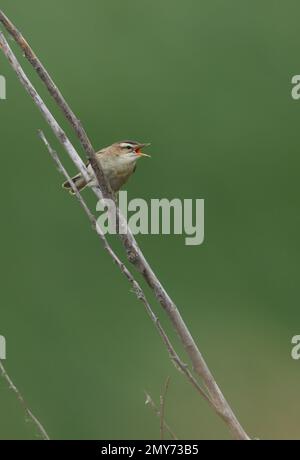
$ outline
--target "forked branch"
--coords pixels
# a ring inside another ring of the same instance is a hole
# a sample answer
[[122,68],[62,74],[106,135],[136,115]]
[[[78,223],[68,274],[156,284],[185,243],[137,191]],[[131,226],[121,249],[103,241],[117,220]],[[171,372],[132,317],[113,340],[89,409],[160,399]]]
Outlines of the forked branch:
[[145,398],[146,396],[145,404],[149,406],[155,414],[160,420],[160,423],[163,423],[163,429],[168,432],[172,439],[177,440],[178,438],[177,436],[167,423],[163,417],[162,419],[161,412],[161,411],[157,406],[152,398],[149,393],[145,392]]
[[95,217],[88,207],[85,201],[79,192],[74,182],[62,164],[56,152],[47,140],[43,132],[39,130],[39,135],[43,142],[47,148],[50,155],[54,161],[58,169],[70,184],[72,189],[82,208],[86,214],[93,228],[99,237],[104,247],[120,270],[130,283],[136,296],[143,304],[149,316],[154,324],[166,347],[169,355],[173,363],[178,370],[185,375],[188,380],[194,387],[202,397],[212,404],[208,396],[188,368],[186,364],[182,362],[180,358],[177,354],[168,336],[154,312],[141,287],[127,268],[112,249],[105,236]]

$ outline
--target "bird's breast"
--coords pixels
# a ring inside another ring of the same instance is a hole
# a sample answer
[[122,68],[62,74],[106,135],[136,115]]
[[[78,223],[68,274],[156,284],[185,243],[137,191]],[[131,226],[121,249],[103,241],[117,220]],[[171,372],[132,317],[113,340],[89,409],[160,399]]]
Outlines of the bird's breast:
[[131,175],[133,172],[135,167],[136,161],[131,161],[125,160],[121,158],[100,158],[100,163],[106,176],[110,183],[111,188],[115,191],[118,191]]

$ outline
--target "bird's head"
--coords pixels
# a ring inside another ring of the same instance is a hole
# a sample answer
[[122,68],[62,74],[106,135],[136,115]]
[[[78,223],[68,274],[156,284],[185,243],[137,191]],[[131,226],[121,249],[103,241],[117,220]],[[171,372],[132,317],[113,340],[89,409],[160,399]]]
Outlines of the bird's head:
[[150,145],[149,143],[142,143],[135,141],[130,141],[126,140],[128,141],[124,141],[118,142],[116,143],[111,146],[111,153],[112,153],[121,157],[136,160],[142,157],[150,157],[150,156],[142,152],[142,149]]

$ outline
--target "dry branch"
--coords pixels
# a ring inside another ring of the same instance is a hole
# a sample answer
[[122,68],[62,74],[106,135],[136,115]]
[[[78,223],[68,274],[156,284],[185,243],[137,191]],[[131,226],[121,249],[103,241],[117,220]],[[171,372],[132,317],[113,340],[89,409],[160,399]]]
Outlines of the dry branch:
[[[218,386],[175,304],[169,296],[159,280],[146,260],[129,228],[127,233],[120,235],[127,254],[128,259],[142,275],[153,291],[157,299],[169,317],[193,365],[194,370],[202,379],[212,405],[217,413],[227,424],[235,439],[249,439],[233,412]],[[70,108],[47,72],[24,38],[16,28],[0,10],[0,20],[22,49],[25,55],[45,84],[49,92],[65,115],[78,137],[91,163],[100,187],[93,188],[98,198],[111,196],[108,184],[103,173],[95,159],[94,150],[80,122]],[[10,48],[3,34],[0,32],[0,46],[18,76],[20,81],[37,105],[56,136],[86,179],[88,174],[82,161],[74,148],[27,78]],[[127,226],[123,216],[117,211],[120,226]]]
[[50,440],[50,438],[45,429],[41,423],[34,415],[28,407],[22,395],[11,379],[3,365],[1,361],[0,362],[0,373],[7,383],[10,389],[15,393],[25,412],[31,421],[34,423],[38,430],[42,439],[46,440]]
[[164,423],[165,417],[165,410],[166,398],[169,387],[170,381],[170,377],[168,377],[165,383],[163,391],[160,397],[160,436],[162,441],[164,438],[164,429],[165,421]]
[[[84,164],[73,146],[51,113],[47,108],[43,101],[27,77],[24,72],[1,32],[0,33],[0,45],[2,49],[7,55],[8,59],[26,90],[31,96],[35,102],[57,138],[60,142],[74,163],[85,176],[88,174]],[[98,234],[102,238],[105,248],[110,254],[114,261],[133,285],[134,290],[139,299],[143,300],[149,315],[155,324],[166,346],[170,356],[175,365],[182,371],[197,390],[203,397],[209,401],[208,397],[187,367],[181,360],[175,351],[169,339],[165,333],[158,319],[148,303],[142,290],[129,271],[126,267],[117,257],[112,251],[100,228],[95,223],[95,219],[85,205],[84,207],[84,202],[80,194],[74,190],[76,195]],[[70,177],[59,161],[57,155],[52,155],[56,162],[59,168],[63,173],[68,181],[72,183]],[[45,137],[40,133],[42,139],[46,145],[50,153],[55,151],[51,148]],[[95,192],[101,197],[101,193],[99,189],[95,188]]]

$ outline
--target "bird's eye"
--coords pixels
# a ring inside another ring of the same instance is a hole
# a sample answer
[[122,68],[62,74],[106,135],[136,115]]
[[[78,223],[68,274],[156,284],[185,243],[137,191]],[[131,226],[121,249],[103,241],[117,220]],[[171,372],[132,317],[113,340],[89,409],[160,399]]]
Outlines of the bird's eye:
[[131,150],[133,148],[131,146],[127,145],[126,148],[127,150]]

